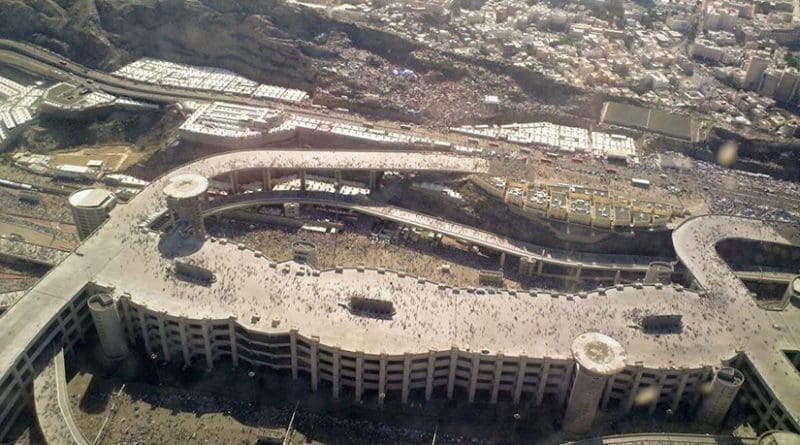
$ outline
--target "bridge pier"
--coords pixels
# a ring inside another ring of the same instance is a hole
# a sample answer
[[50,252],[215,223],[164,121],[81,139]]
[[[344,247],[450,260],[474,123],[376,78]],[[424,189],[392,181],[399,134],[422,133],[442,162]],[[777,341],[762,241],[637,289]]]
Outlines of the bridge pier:
[[231,190],[233,194],[238,194],[239,192],[238,174],[235,171],[230,173],[229,177],[229,181],[231,185]]
[[377,187],[377,172],[374,170],[370,170],[369,173],[369,188],[371,191],[375,191]]
[[363,351],[356,351],[356,364],[355,387],[355,399],[357,402],[361,402],[363,393],[363,371],[364,355]]
[[337,192],[341,189],[342,185],[342,174],[341,170],[335,170],[334,175],[335,173],[335,187]]
[[499,263],[499,264],[501,268],[504,267],[506,259],[506,254],[505,252],[501,252]]
[[263,170],[262,171],[262,182],[263,180],[262,189],[264,191],[271,191],[272,189],[272,183],[271,170],[269,169],[265,169]]
[[311,340],[310,349],[310,361],[311,387],[312,391],[316,392],[318,387],[319,377],[318,364],[319,366],[319,359],[318,355],[319,349],[319,337],[314,336]]
[[306,182],[306,172],[305,170],[301,170],[299,171],[300,183],[300,187],[301,191],[305,191],[307,189]]

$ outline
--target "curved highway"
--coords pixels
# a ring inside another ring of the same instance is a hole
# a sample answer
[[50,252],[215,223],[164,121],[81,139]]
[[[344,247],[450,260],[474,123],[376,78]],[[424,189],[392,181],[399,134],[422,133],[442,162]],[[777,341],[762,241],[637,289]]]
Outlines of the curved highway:
[[257,205],[280,204],[291,201],[312,204],[327,205],[348,208],[360,213],[386,220],[435,232],[471,244],[518,257],[529,257],[542,262],[561,266],[605,270],[618,270],[645,273],[651,261],[670,261],[670,258],[620,255],[611,255],[584,253],[547,248],[510,239],[482,230],[398,207],[371,201],[365,198],[359,198],[320,192],[277,192],[273,191],[231,195],[215,199],[209,202],[207,214],[211,215],[229,210]]

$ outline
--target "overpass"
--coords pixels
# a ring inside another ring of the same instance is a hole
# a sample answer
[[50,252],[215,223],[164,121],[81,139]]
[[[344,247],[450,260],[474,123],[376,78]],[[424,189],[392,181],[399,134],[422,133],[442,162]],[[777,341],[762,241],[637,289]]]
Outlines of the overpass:
[[[174,175],[192,173],[212,177],[284,164],[276,159],[255,158],[250,151],[213,156],[185,165],[152,182],[125,205],[114,207],[109,219],[16,303],[0,322],[0,356],[0,437],[25,407],[27,390],[39,370],[32,365],[47,357],[51,342],[63,342],[69,351],[92,325],[86,304],[87,295],[111,289],[123,297],[120,302],[130,341],[143,342],[147,351],[163,349],[170,360],[204,359],[209,367],[219,360],[218,347],[230,348],[232,358],[308,376],[315,390],[320,380],[330,381],[334,399],[343,385],[356,388],[354,395],[386,393],[406,401],[412,388],[424,388],[426,399],[437,388],[452,396],[457,385],[473,401],[480,390],[489,401],[501,397],[518,402],[523,392],[541,404],[553,397],[555,409],[564,406],[574,368],[569,345],[579,333],[604,331],[624,344],[631,362],[616,384],[619,390],[605,392],[602,410],[612,401],[629,410],[641,385],[662,391],[649,407],[693,405],[701,396],[697,389],[712,373],[710,368],[743,357],[753,363],[746,379],[766,386],[759,399],[769,400],[763,426],[797,430],[795,419],[800,412],[800,386],[791,364],[772,367],[786,349],[800,348],[798,311],[773,314],[757,307],[733,272],[709,263],[715,260],[695,253],[713,250],[716,234],[791,242],[767,223],[734,218],[691,220],[672,234],[681,259],[709,294],[687,291],[681,286],[618,286],[575,297],[504,289],[455,288],[398,272],[361,268],[314,271],[295,263],[278,264],[249,249],[212,240],[173,236],[186,250],[182,257],[202,266],[219,279],[206,286],[189,283],[169,272],[174,260],[161,254],[159,234],[144,230],[137,223],[165,207],[164,187]],[[386,207],[375,213],[497,246],[499,241],[442,221]],[[392,321],[353,315],[339,303],[349,295],[365,295],[391,302],[395,310]],[[652,335],[631,327],[632,316],[643,313],[683,315],[682,332],[666,335]],[[228,198],[232,209],[249,200],[248,193],[210,202],[222,210]],[[274,337],[281,343],[267,351],[259,345]],[[181,342],[165,324],[178,323]],[[307,161],[323,165],[327,158],[318,156]],[[411,372],[412,362],[421,364],[420,372]],[[353,206],[366,212],[369,206],[358,202]],[[141,338],[131,327],[140,325]],[[201,342],[184,341],[197,335]],[[504,248],[525,249],[511,243]],[[685,382],[676,386],[664,382]]]
[[[739,349],[744,352],[738,365],[744,369],[750,403],[760,418],[760,429],[787,429],[800,430],[800,373],[786,357],[786,351],[800,351],[800,309],[790,306],[777,311],[768,311],[752,298],[750,292],[731,267],[718,253],[715,246],[723,240],[742,239],[789,246],[797,245],[800,240],[791,227],[757,219],[718,215],[704,215],[690,218],[682,223],[672,234],[676,255],[687,271],[687,279],[706,292],[708,309],[727,319],[739,320],[734,331]],[[745,277],[754,273],[745,271]]]
[[479,246],[502,255],[531,258],[542,264],[552,264],[571,268],[619,271],[645,273],[652,261],[669,261],[669,258],[620,255],[611,255],[576,252],[547,248],[507,238],[482,230],[398,207],[372,201],[367,198],[320,192],[286,191],[269,191],[219,197],[210,201],[205,214],[209,216],[231,210],[259,205],[271,205],[293,202],[347,208],[359,213],[407,226],[435,232],[468,244]]
[[682,445],[700,445],[704,444],[713,445],[756,445],[757,439],[751,439],[728,436],[719,436],[704,434],[672,433],[664,433],[654,432],[652,433],[641,433],[614,435],[605,436],[565,443],[562,445],[665,445],[669,444]]

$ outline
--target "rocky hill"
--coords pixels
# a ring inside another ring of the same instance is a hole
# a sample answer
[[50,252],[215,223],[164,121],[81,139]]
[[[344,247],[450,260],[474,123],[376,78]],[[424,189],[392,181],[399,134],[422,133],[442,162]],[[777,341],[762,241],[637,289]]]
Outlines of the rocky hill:
[[[475,59],[456,60],[421,47],[415,42],[366,26],[334,20],[323,11],[271,0],[0,0],[0,35],[36,43],[87,65],[107,70],[118,68],[122,64],[144,56],[192,64],[226,68],[257,81],[320,92],[327,102],[370,114],[442,124],[471,123],[494,118],[535,116],[547,111],[586,114],[592,99],[571,88],[558,89],[544,77]],[[480,109],[483,94],[505,94],[507,107],[497,115]],[[410,67],[420,75],[414,86],[392,75],[394,67]],[[381,97],[381,104],[375,104],[375,96]],[[323,69],[338,66],[339,70]]]

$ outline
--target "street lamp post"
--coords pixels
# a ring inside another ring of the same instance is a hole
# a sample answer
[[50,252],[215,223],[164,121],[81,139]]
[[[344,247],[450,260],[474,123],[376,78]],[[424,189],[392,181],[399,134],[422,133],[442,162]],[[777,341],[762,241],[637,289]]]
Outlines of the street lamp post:
[[160,371],[157,361],[159,356],[155,353],[151,353],[149,356],[154,366],[157,379],[157,382],[158,386],[162,386],[161,380]]
[[514,413],[513,416],[514,422],[511,434],[511,443],[513,444],[515,443],[515,439],[518,421],[520,420],[521,416],[519,413]]
[[247,374],[250,380],[251,384],[251,392],[253,396],[256,403],[258,403],[258,394],[256,390],[255,375],[256,375],[254,371],[251,371]]

